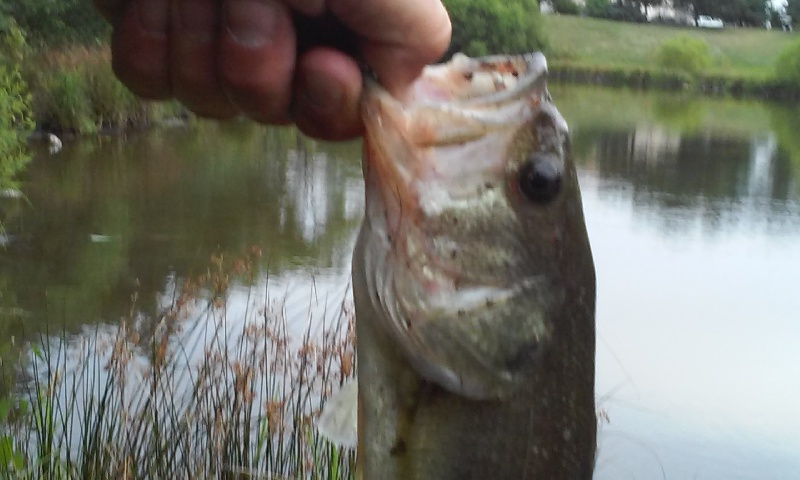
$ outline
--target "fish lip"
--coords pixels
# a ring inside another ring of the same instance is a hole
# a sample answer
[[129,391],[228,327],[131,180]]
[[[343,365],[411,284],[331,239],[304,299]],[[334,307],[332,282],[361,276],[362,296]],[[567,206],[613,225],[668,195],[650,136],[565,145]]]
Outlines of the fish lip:
[[487,105],[494,106],[516,100],[523,94],[545,82],[548,70],[545,56],[540,51],[518,55],[494,55],[475,58],[471,58],[461,55],[457,57],[458,61],[467,62],[465,66],[470,67],[474,70],[487,67],[491,70],[493,66],[506,65],[510,62],[517,60],[526,68],[524,74],[518,76],[516,85],[510,89],[506,89],[472,98],[455,100],[456,104],[467,106],[480,106]]
[[436,107],[454,108],[495,106],[517,100],[525,93],[545,82],[548,72],[547,62],[545,57],[540,51],[516,55],[495,55],[473,58],[468,57],[462,54],[457,54],[447,63],[429,66],[424,69],[421,78],[431,74],[436,75],[441,70],[444,74],[449,70],[457,70],[464,74],[489,70],[515,62],[524,67],[524,74],[518,76],[516,85],[512,88],[501,90],[483,95],[465,98],[454,97],[443,100],[415,96],[406,103],[398,100],[386,91],[374,76],[364,75],[365,90],[365,97],[376,96],[382,101],[398,104],[398,107],[408,107],[414,104]]
[[[413,93],[402,99],[397,99],[384,89],[374,77],[365,76],[361,102],[361,109],[366,129],[366,136],[386,137],[387,130],[396,130],[410,146],[422,148],[463,144],[501,130],[529,121],[532,114],[552,100],[546,87],[547,63],[542,52],[514,55],[496,55],[473,58],[458,53],[447,63],[427,66],[412,87]],[[558,128],[567,132],[566,122],[558,115]],[[493,83],[494,87],[487,87],[487,82]]]

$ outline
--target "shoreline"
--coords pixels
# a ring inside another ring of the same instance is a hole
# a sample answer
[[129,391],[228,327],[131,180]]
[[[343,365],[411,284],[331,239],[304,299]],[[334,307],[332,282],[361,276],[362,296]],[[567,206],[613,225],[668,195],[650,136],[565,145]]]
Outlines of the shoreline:
[[549,80],[563,84],[594,85],[608,87],[624,87],[649,90],[678,91],[690,91],[711,97],[729,96],[733,98],[750,98],[768,101],[777,101],[800,102],[800,90],[782,84],[772,79],[750,79],[720,75],[701,75],[694,77],[684,73],[653,70],[645,68],[605,67],[590,67],[561,62],[554,60],[549,65]]

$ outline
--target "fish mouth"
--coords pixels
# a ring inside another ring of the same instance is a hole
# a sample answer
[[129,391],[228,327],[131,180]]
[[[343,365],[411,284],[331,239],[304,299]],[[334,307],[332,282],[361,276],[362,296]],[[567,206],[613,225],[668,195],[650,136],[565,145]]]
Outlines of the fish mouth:
[[425,67],[421,76],[413,85],[409,98],[404,101],[396,99],[380,86],[375,78],[366,77],[362,106],[364,117],[382,118],[390,127],[402,132],[406,140],[419,147],[448,145],[468,141],[497,128],[502,128],[539,105],[542,93],[547,94],[545,86],[547,70],[546,58],[540,52],[514,56],[498,55],[474,59],[458,53],[447,63]]
[[[476,274],[453,266],[446,257],[429,251],[427,243],[418,239],[424,237],[425,220],[440,213],[444,204],[471,200],[489,185],[498,186],[507,169],[509,161],[506,150],[518,127],[529,122],[550,99],[546,86],[547,67],[545,57],[538,52],[514,56],[500,55],[472,59],[458,53],[448,63],[426,67],[421,77],[414,83],[412,95],[404,101],[394,98],[373,79],[367,78],[361,104],[366,127],[364,161],[364,174],[368,198],[367,216],[374,226],[385,231],[387,246],[413,256],[423,253],[426,259],[425,273],[436,272],[439,284],[447,278],[461,282]],[[556,113],[554,117],[563,131],[567,129],[565,121]],[[483,279],[481,287],[498,287],[487,280]]]

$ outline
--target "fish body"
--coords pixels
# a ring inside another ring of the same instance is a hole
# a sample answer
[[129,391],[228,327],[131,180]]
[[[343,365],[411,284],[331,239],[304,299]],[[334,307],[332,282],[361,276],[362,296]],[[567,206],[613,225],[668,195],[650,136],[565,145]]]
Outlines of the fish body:
[[365,123],[364,158],[366,213],[352,259],[358,354],[358,453],[363,479],[411,480],[528,479],[591,479],[595,454],[594,359],[595,277],[574,164],[570,161],[567,125],[554,106],[545,85],[546,63],[541,54],[470,59],[460,54],[445,64],[428,67],[405,102],[395,99],[374,82],[367,83],[361,106]]

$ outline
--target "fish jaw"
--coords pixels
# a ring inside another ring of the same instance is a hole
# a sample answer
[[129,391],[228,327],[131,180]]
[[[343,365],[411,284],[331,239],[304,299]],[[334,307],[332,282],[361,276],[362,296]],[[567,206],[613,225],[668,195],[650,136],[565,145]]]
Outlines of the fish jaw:
[[[511,393],[525,378],[552,332],[549,316],[564,299],[550,268],[538,268],[544,255],[531,248],[543,243],[548,250],[561,235],[557,225],[534,221],[521,204],[514,179],[520,163],[533,150],[563,158],[567,133],[566,124],[550,103],[544,80],[547,67],[541,54],[470,59],[460,56],[447,64],[429,67],[414,87],[414,98],[401,103],[375,84],[367,84],[362,106],[365,121],[364,164],[367,206],[361,242],[367,288],[373,308],[420,375],[455,393],[476,399],[497,398]],[[546,118],[542,132],[537,131],[539,118]]]

